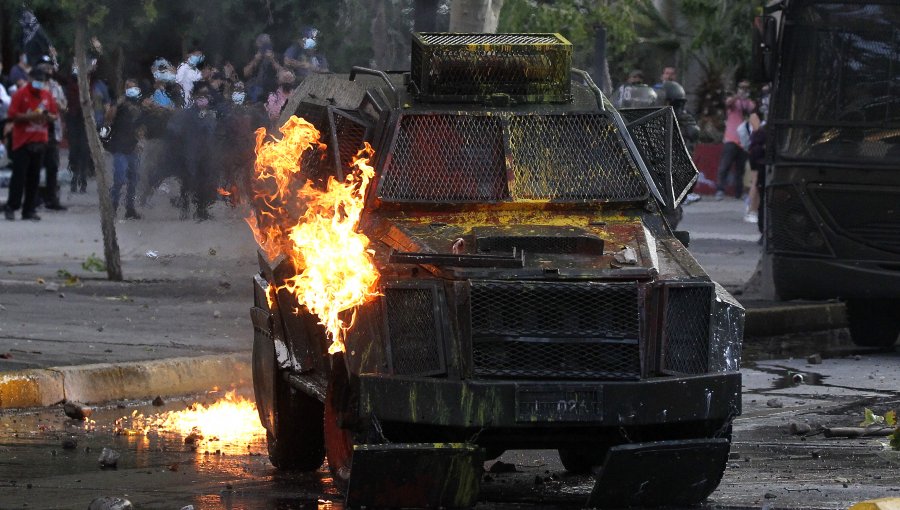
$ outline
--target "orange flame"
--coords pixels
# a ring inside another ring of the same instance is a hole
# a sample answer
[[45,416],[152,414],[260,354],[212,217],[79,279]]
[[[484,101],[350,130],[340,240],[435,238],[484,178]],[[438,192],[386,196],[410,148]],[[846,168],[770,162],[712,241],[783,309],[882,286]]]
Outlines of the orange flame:
[[223,444],[249,443],[264,436],[265,430],[262,426],[254,403],[236,395],[234,391],[229,391],[219,400],[209,405],[196,403],[181,411],[172,411],[146,416],[135,411],[129,416],[116,421],[117,433],[125,435],[146,435],[152,432],[167,432],[179,434],[198,444],[219,441]]
[[[306,120],[293,116],[279,129],[284,136],[279,140],[265,140],[266,131],[262,128],[256,132],[257,142],[253,201],[257,212],[246,219],[260,247],[271,260],[281,253],[291,258],[300,273],[288,279],[276,290],[285,289],[297,298],[298,302],[318,317],[332,342],[328,353],[344,352],[344,336],[355,320],[355,309],[376,294],[375,288],[379,275],[373,261],[368,238],[357,231],[364,206],[366,193],[375,170],[369,163],[375,152],[368,143],[358,152],[344,181],[329,177],[324,191],[315,186],[312,180],[306,179],[301,189],[292,194],[293,178],[302,176],[301,156],[308,150],[324,151],[327,147],[319,141],[320,132]],[[339,316],[346,310],[354,310],[348,325]],[[299,219],[293,219],[292,209],[306,207]]]

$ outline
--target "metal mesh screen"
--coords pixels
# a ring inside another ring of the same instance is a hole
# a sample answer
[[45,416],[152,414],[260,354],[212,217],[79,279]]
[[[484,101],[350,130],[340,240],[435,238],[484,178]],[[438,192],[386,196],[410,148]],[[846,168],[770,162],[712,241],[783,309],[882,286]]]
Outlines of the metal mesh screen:
[[553,34],[415,34],[413,41],[411,67],[411,78],[415,91],[421,99],[432,101],[482,101],[494,94],[502,93],[526,102],[565,101],[570,97],[569,71],[572,57],[572,45]]
[[663,370],[672,372],[686,374],[701,374],[707,372],[709,364],[709,332],[711,297],[712,286],[691,286],[687,287],[670,287],[668,291],[663,336],[664,361]]
[[557,283],[508,282],[487,281],[471,283],[471,316],[473,337],[492,337],[591,338],[617,338],[638,339],[640,322],[637,286],[632,284]]
[[[329,121],[327,106],[304,102],[298,105],[295,115],[313,124],[320,133],[320,140],[326,143],[330,140],[331,127]],[[306,176],[317,177],[334,174],[331,166],[333,159],[329,157],[331,149],[330,145],[324,152],[318,149],[308,150],[302,154],[300,162]]]
[[576,115],[515,116],[509,118],[509,139],[511,172],[515,178],[511,184],[513,196],[517,199],[545,199],[565,201],[580,201],[584,200],[609,201],[632,200],[647,193],[646,185],[634,161],[628,152],[614,123],[603,114],[580,114]]
[[445,33],[424,33],[419,35],[423,41],[429,44],[436,45],[468,45],[472,44],[479,45],[491,44],[496,45],[523,44],[529,45],[534,44],[559,44],[561,39],[549,34],[467,34]]
[[387,320],[392,362],[394,373],[401,375],[423,375],[439,373],[443,371],[442,357],[439,350],[441,346],[438,335],[434,306],[434,291],[430,288],[389,288],[384,291],[384,303]]
[[804,201],[794,186],[767,187],[766,223],[767,247],[768,251],[782,251],[821,254],[826,255],[832,253],[815,221],[807,209]]
[[367,131],[367,126],[359,120],[353,118],[341,112],[333,112],[332,116],[334,127],[334,139],[337,145],[337,166],[343,171],[347,171],[353,158],[356,154],[363,146]]
[[501,120],[494,116],[460,115],[412,115],[402,117],[392,155],[384,173],[380,193],[385,200],[406,201],[452,201],[463,202],[500,201],[509,198],[506,181]]
[[[667,189],[666,182],[670,157],[671,157],[672,191],[674,201],[671,205],[675,205],[696,179],[698,172],[686,149],[677,121],[672,110],[662,109],[641,108],[620,110],[635,143],[642,152],[645,162],[651,171],[651,176],[660,192]],[[666,141],[669,117],[672,119],[672,140],[671,153],[667,152]],[[660,110],[660,114],[645,120],[640,119]]]
[[512,377],[535,378],[580,379],[592,378],[609,379],[637,379],[640,375],[640,362],[639,347],[636,341],[629,343],[614,343],[599,341],[576,342],[572,341],[554,341],[550,342],[505,340],[507,341],[475,342],[473,346],[473,363],[475,375],[486,377]]
[[850,237],[873,248],[900,254],[900,211],[897,206],[900,202],[900,190],[877,190],[872,188],[863,190],[857,189],[852,191],[837,187],[831,189],[822,187],[811,187],[814,196],[828,214],[829,218],[835,223]]

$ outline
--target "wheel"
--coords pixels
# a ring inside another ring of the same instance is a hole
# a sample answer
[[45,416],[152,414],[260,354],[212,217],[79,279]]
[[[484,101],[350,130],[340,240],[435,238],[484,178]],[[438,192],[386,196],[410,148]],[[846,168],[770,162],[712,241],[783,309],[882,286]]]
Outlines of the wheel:
[[848,322],[852,340],[856,345],[868,347],[880,347],[885,348],[893,346],[900,332],[900,304],[896,301],[874,300],[848,300],[847,305]]
[[285,470],[314,471],[323,464],[325,450],[323,428],[323,404],[315,398],[293,388],[276,371],[275,384],[275,410],[273,430],[267,432],[268,457],[276,468]]
[[603,464],[608,450],[611,445],[602,445],[583,448],[563,448],[558,450],[560,460],[567,472],[574,474],[586,474],[591,473],[593,467],[599,465]]
[[[350,479],[352,464],[354,438],[352,430],[342,427],[342,413],[346,399],[347,381],[343,371],[333,369],[327,389],[324,407],[324,436],[325,452],[330,470],[336,482],[344,486]],[[343,361],[335,359],[335,365]]]

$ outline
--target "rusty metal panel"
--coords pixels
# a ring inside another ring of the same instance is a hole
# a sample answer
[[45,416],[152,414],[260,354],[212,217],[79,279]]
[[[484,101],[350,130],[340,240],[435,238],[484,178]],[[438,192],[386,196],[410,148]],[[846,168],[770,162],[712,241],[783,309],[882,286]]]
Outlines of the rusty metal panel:
[[384,285],[382,299],[388,342],[388,358],[392,373],[399,375],[438,375],[446,372],[445,355],[445,343],[448,336],[447,329],[446,306],[442,287],[438,281],[419,281],[417,282],[392,282]]

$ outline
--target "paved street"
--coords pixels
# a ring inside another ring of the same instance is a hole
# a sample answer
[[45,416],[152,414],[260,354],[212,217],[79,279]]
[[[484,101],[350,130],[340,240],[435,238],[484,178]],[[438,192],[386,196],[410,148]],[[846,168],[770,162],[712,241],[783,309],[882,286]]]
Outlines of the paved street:
[[[254,242],[238,213],[218,203],[214,222],[179,221],[165,193],[158,193],[142,221],[117,221],[126,282],[111,283],[81,267],[91,254],[102,253],[94,194],[65,196],[69,212],[45,214],[42,223],[3,223],[3,238],[16,239],[1,252],[0,335],[3,339],[0,371],[101,362],[139,361],[190,355],[247,351],[249,347],[249,277],[255,270]],[[900,406],[898,355],[855,348],[842,330],[824,333],[749,340],[745,343],[743,416],[735,422],[733,453],[725,478],[707,506],[734,508],[844,508],[853,502],[872,497],[899,496],[900,476],[882,444],[884,439],[825,439],[817,430],[824,426],[856,426],[867,405],[880,413]],[[340,508],[340,497],[325,468],[312,475],[278,474],[266,460],[264,438],[249,439],[246,444],[194,452],[178,437],[117,436],[113,432],[115,420],[136,410],[147,413],[160,411],[144,401],[128,401],[99,410],[93,432],[65,418],[59,406],[33,411],[4,411],[0,416],[0,508],[84,508],[94,496],[126,496],[140,508],[222,507],[255,509]],[[717,202],[708,197],[687,207],[681,227],[692,232],[692,252],[712,276],[738,295],[755,267],[760,251],[756,226],[742,222],[743,204],[732,199]],[[566,475],[554,451],[504,453],[500,460],[514,464],[516,473],[486,474],[480,508],[578,508],[591,490],[591,478]],[[118,449],[123,455],[117,470],[100,470],[95,459],[104,446]],[[789,434],[791,422],[807,422],[814,432],[806,438]],[[171,398],[164,409],[178,409],[194,398]],[[63,450],[61,441],[71,435],[79,439],[76,450]],[[825,359],[821,365],[806,365],[805,358],[819,352]],[[795,373],[803,374],[804,384],[793,384]],[[79,278],[67,284],[66,272]]]

